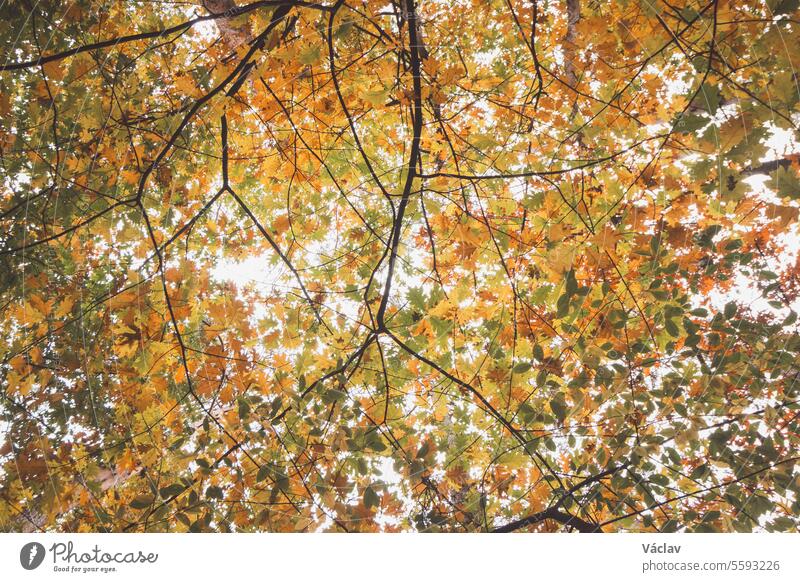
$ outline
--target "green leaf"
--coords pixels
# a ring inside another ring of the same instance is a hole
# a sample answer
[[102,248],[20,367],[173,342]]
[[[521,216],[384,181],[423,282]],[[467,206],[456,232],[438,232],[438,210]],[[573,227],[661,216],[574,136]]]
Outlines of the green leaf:
[[700,107],[712,115],[715,114],[719,106],[721,98],[718,87],[704,83],[700,89],[693,104]]
[[344,19],[339,25],[335,31],[334,36],[338,39],[345,38],[352,29],[354,24],[352,20]]
[[320,57],[321,53],[319,46],[311,46],[302,50],[298,56],[298,60],[303,64],[307,65],[311,65],[315,64],[320,61]]
[[184,491],[186,487],[184,485],[177,483],[160,488],[159,492],[160,496],[165,499],[170,498],[179,494]]
[[153,495],[146,494],[137,495],[131,502],[129,505],[135,509],[143,509],[147,508],[151,506],[155,498]]
[[558,420],[563,422],[567,415],[568,409],[563,399],[563,395],[561,398],[557,398],[550,401],[550,406],[552,411]]
[[570,306],[570,296],[565,293],[558,298],[557,303],[557,309],[556,318],[563,318],[568,314]]
[[575,294],[578,290],[578,286],[574,271],[575,270],[571,269],[566,273],[565,284],[565,292],[567,296],[571,296]]
[[243,421],[245,421],[249,415],[251,409],[249,404],[245,398],[239,397],[238,400],[238,412],[239,418]]
[[675,131],[682,133],[692,133],[708,124],[708,119],[697,115],[685,114],[679,117],[674,123]]
[[206,491],[206,497],[210,499],[223,499],[223,494],[222,489],[218,486],[209,486]]
[[265,464],[259,467],[256,477],[256,482],[258,483],[264,481],[270,474],[271,470],[269,466]]
[[341,390],[332,388],[327,390],[323,395],[323,402],[330,403],[337,402],[346,398],[347,394]]
[[665,329],[670,336],[677,338],[680,334],[679,329],[672,319],[667,319],[665,322]]
[[532,406],[526,402],[523,402],[518,409],[518,414],[525,424],[529,423],[536,417],[536,413]]
[[529,371],[533,365],[529,362],[519,362],[514,366],[512,371],[515,373],[523,373]]
[[387,448],[380,433],[378,431],[374,431],[369,433],[367,437],[367,442],[366,444],[369,449],[378,452],[382,452]]
[[362,94],[363,98],[372,105],[376,107],[380,106],[386,103],[390,93],[390,89],[380,89],[382,90],[367,91]]
[[775,15],[787,14],[791,14],[796,11],[800,8],[800,0],[780,0],[775,7],[773,11]]
[[780,166],[772,174],[770,179],[765,184],[776,192],[781,196],[793,200],[800,199],[800,178],[793,168]]
[[662,486],[667,486],[669,483],[669,479],[666,475],[660,474],[656,474],[649,477],[650,482]]
[[368,486],[364,489],[363,498],[364,505],[368,508],[376,507],[380,505],[380,499],[379,495],[375,492],[372,486]]

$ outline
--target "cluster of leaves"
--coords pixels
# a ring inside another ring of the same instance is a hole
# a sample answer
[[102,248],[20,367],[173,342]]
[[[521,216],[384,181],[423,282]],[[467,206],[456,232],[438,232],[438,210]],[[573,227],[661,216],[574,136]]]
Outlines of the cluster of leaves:
[[211,0],[201,3],[47,0],[3,3],[0,14],[0,529],[74,531],[706,531],[797,530],[800,512],[797,297],[798,158],[795,147],[800,109],[791,48],[800,44],[797,1],[356,0]]

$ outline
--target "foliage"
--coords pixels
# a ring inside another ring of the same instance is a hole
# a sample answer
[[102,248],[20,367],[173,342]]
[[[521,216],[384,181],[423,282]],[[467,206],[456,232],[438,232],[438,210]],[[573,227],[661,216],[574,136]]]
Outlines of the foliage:
[[[3,3],[0,27],[0,173],[0,389],[0,529],[74,531],[618,531],[795,531],[800,513],[797,294],[798,155],[798,81],[790,55],[800,42],[797,1],[515,0],[261,0],[250,4],[51,0]],[[786,151],[769,146],[783,134]]]

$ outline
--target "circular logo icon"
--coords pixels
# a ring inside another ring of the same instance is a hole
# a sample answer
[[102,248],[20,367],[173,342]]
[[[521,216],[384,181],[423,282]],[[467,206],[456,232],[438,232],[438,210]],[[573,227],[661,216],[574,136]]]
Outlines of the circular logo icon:
[[45,557],[45,549],[43,545],[37,542],[30,542],[23,546],[20,552],[20,562],[23,568],[27,570],[33,570],[40,566]]

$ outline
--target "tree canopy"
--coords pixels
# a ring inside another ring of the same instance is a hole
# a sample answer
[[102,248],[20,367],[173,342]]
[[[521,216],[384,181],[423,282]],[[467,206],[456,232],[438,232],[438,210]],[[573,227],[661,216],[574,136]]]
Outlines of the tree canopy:
[[252,1],[10,0],[0,6],[0,525],[5,531],[797,531],[800,521],[798,337],[800,157],[798,153],[800,13],[797,0],[453,0],[270,0]]

